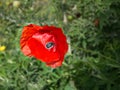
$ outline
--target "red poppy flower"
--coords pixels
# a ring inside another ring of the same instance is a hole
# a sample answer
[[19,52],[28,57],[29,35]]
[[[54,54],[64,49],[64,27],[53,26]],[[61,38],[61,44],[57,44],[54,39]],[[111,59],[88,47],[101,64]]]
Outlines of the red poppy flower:
[[68,49],[68,45],[66,41],[66,37],[63,33],[61,29],[62,28],[58,28],[54,26],[39,26],[34,24],[30,24],[30,25],[24,27],[23,30],[21,37],[20,42],[21,49],[24,54],[24,55],[32,57],[30,56],[32,56],[44,62],[49,66],[53,68],[55,68],[62,65],[63,60],[66,53]]

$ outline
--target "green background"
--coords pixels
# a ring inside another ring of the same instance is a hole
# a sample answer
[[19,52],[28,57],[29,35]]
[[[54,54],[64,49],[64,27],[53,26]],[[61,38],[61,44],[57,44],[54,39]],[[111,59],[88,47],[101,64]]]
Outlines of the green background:
[[[21,0],[17,1],[13,0],[0,0],[0,45],[6,46],[5,51],[0,51],[0,90],[120,90],[120,21],[120,0]],[[32,23],[39,25],[54,25],[58,27],[61,27],[69,40],[68,41],[70,48],[66,56],[62,66],[55,69],[50,69],[52,68],[46,66],[45,64],[38,60],[24,56],[22,52],[20,51],[20,47],[19,42],[21,33],[24,26],[29,24]]]

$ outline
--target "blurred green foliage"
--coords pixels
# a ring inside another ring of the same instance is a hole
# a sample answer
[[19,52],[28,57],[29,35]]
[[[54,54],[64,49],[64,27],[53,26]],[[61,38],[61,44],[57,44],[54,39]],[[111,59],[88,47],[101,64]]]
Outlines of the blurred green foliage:
[[[119,90],[120,88],[120,21],[120,0],[18,0],[20,1],[12,0],[0,0],[0,46],[6,46],[6,50],[0,52],[0,90]],[[65,58],[65,60],[62,66],[56,69],[52,69],[46,66],[38,60],[34,58],[30,58],[23,55],[20,50],[19,43],[20,36],[23,26],[30,24],[28,23],[32,23],[40,25],[44,25],[46,24],[51,25],[55,25],[62,28],[69,39],[69,46],[71,47],[68,53]]]

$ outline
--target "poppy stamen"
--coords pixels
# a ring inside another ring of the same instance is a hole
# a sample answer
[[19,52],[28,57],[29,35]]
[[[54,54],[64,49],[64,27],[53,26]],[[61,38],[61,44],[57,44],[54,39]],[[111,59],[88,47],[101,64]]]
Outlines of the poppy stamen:
[[46,44],[46,48],[49,49],[53,47],[54,45],[54,43],[53,42],[49,42]]

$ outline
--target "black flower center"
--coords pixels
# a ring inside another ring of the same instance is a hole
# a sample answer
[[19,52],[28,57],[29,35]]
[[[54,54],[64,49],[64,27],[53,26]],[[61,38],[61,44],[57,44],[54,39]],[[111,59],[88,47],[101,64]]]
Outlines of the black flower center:
[[54,46],[54,43],[53,42],[49,42],[46,44],[46,48],[48,48],[48,49]]

